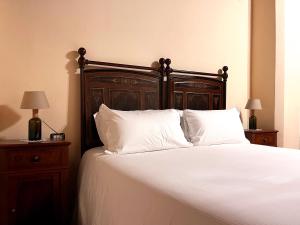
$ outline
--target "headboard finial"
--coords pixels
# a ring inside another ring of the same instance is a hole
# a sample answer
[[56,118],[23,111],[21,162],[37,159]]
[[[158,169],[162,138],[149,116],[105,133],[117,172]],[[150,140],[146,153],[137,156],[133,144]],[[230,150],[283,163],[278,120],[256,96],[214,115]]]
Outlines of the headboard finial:
[[159,61],[160,65],[164,64],[165,63],[165,59],[164,58],[160,58]]
[[172,73],[173,70],[172,69],[170,66],[171,62],[171,59],[167,58],[165,61],[166,65],[166,73],[167,77],[170,73]]
[[168,67],[171,63],[171,59],[167,58],[165,61],[165,62]]
[[84,56],[86,53],[86,49],[82,47],[81,46],[78,50],[78,52],[80,56],[78,60],[78,62],[80,69],[84,69],[85,65],[85,62],[86,60]]
[[78,49],[78,53],[83,56],[86,54],[86,49],[82,47],[81,47]]
[[224,81],[226,81],[228,77],[228,72],[227,74],[228,68],[227,66],[223,66],[222,71],[223,69],[223,77]]
[[164,75],[165,70],[164,72],[164,70],[165,66],[164,68],[165,60],[164,58],[160,58],[159,61],[160,67],[160,71],[161,75],[165,76]]

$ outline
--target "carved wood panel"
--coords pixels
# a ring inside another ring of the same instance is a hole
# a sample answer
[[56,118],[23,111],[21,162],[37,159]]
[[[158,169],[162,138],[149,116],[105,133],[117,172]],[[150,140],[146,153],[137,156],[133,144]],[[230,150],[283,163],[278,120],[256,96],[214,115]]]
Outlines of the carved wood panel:
[[159,109],[161,104],[160,93],[160,85],[161,80],[159,76],[149,73],[143,73],[134,71],[122,70],[96,70],[94,69],[85,71],[82,81],[83,94],[82,96],[82,107],[84,115],[83,129],[82,130],[84,133],[83,148],[86,149],[101,145],[102,144],[98,136],[93,114],[98,111],[99,107],[102,103],[106,104],[109,108],[120,110],[134,110],[155,109]]
[[99,107],[104,101],[104,88],[93,88],[89,89],[91,90],[90,96],[89,96],[91,104],[92,104],[91,107],[91,113],[93,112],[97,112],[99,108]]
[[195,93],[187,93],[187,107],[185,107],[189,109],[200,110],[206,110],[210,109],[209,94]]
[[141,108],[148,109],[159,109],[160,105],[159,107],[159,101],[157,101],[158,95],[157,97],[157,93],[153,92],[145,92],[144,101],[144,106]]
[[212,78],[202,77],[190,75],[184,75],[170,74],[168,85],[168,101],[167,108],[185,109],[206,110],[221,109],[225,108],[224,100],[225,96],[225,83],[220,80]]
[[215,110],[220,109],[221,103],[221,96],[219,95],[213,95],[213,105],[212,109]]
[[129,110],[133,110],[140,109],[141,107],[141,96],[140,92],[136,91],[122,90],[110,90],[110,107],[114,109],[120,110],[124,110],[128,111]]
[[175,92],[174,94],[175,102],[174,104],[176,109],[183,110],[184,108],[183,102],[185,101],[183,101],[184,95],[183,97],[183,92]]

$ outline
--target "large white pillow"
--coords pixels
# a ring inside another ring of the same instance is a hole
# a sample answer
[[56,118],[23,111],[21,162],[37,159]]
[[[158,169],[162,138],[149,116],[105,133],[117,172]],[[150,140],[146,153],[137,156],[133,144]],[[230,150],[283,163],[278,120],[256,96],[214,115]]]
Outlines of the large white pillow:
[[190,141],[195,145],[210,145],[219,144],[242,143],[249,143],[245,136],[243,127],[237,109],[233,108],[228,110],[184,110],[183,115],[185,121],[188,127],[188,136]]
[[127,153],[150,151],[173,148],[188,147],[193,146],[185,138],[182,130],[180,126],[180,117],[177,111],[173,109],[166,110],[122,111],[109,109],[106,105],[102,104],[95,118],[96,125],[100,138],[107,150],[118,152]]

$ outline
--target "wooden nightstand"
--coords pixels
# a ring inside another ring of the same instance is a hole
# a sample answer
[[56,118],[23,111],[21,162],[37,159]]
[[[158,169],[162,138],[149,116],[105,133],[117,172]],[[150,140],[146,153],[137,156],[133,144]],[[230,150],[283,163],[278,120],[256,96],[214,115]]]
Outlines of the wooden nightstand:
[[277,130],[245,130],[245,135],[248,140],[253,144],[256,144],[273,146],[277,147]]
[[14,140],[0,141],[0,224],[11,225],[21,225],[26,224],[35,225],[39,224],[48,225],[65,224],[68,210],[67,200],[68,158],[68,147],[71,142],[61,141],[47,141],[31,143]]

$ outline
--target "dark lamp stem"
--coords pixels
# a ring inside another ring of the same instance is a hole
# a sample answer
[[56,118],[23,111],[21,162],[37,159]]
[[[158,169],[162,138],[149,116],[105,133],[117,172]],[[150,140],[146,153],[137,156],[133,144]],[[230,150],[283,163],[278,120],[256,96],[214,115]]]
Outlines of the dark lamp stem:
[[253,111],[252,115],[249,117],[249,129],[255,129],[253,130],[257,129],[257,120],[255,114],[254,115],[254,110],[250,110]]
[[38,118],[38,109],[32,109],[33,111],[33,118]]

